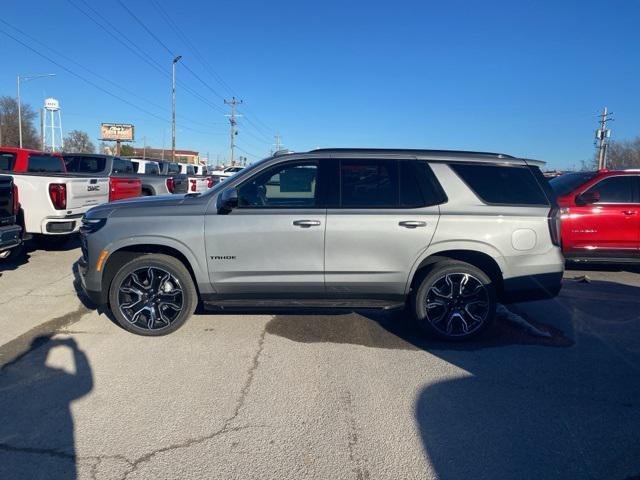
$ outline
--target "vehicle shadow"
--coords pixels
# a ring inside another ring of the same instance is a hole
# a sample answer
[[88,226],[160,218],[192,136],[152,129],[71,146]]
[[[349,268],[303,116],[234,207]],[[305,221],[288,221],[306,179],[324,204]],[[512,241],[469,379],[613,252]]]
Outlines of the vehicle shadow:
[[323,342],[344,343],[379,348],[426,351],[461,369],[461,376],[425,386],[416,398],[415,416],[426,457],[441,479],[508,479],[629,478],[640,473],[640,337],[639,288],[611,282],[597,281],[587,283],[567,281],[558,299],[510,306],[510,310],[523,316],[540,330],[548,332],[548,337],[535,336],[504,318],[499,318],[484,334],[470,342],[458,343],[439,342],[426,338],[402,312],[367,311],[326,313],[292,311],[277,315],[267,324],[267,332],[298,342],[309,343]]
[[54,247],[45,247],[38,245],[34,240],[28,240],[23,243],[11,257],[5,260],[0,259],[0,273],[15,270],[21,266],[28,263],[33,252],[38,250],[49,251],[67,251],[80,248],[80,240],[78,236],[74,234],[68,241],[61,245]]
[[[93,387],[93,377],[90,365],[86,356],[73,339],[52,339],[46,335],[34,339],[29,350],[13,361],[4,365],[0,373],[0,409],[3,419],[0,423],[0,478],[11,479],[59,478],[72,479],[77,478],[74,427],[71,403],[87,394]],[[74,361],[75,372],[71,373],[64,369],[52,367],[47,364],[50,353],[60,348],[68,349]]]
[[415,413],[425,452],[441,479],[511,479],[628,478],[640,472],[640,320],[638,312],[640,288],[608,282],[565,283],[561,296],[557,300],[527,305],[525,309],[537,318],[560,327],[573,338],[574,344],[569,348],[512,347],[486,350],[479,355],[454,349],[428,348],[430,352],[471,374],[424,387],[417,399]]

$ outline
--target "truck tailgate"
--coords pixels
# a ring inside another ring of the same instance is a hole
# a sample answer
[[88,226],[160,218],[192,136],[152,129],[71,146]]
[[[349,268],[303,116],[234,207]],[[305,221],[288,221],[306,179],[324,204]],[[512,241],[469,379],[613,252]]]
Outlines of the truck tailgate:
[[137,178],[112,177],[110,179],[110,186],[109,201],[112,201],[141,196],[141,191],[142,181]]
[[15,214],[13,210],[14,209],[13,202],[14,204],[13,195],[14,195],[13,188],[13,179],[9,176],[0,176],[0,226],[1,226],[8,222],[13,223]]
[[195,193],[193,192],[203,193],[207,191],[209,187],[209,179],[206,177],[189,177],[189,182],[188,193]]
[[98,205],[109,201],[109,179],[106,177],[99,178],[91,177],[68,177],[64,180],[67,185],[67,209],[72,210],[72,209]]

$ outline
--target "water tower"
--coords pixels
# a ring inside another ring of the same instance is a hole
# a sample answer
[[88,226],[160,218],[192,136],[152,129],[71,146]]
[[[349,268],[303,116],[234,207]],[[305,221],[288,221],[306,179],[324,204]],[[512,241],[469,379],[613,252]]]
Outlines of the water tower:
[[60,151],[63,149],[63,134],[61,118],[61,111],[59,101],[54,98],[47,98],[44,102],[43,137],[42,142],[45,149],[51,151],[56,151],[58,145]]

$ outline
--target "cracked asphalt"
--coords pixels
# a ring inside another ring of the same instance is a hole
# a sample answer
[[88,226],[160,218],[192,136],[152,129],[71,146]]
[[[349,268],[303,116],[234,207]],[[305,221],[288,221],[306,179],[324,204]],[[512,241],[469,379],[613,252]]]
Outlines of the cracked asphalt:
[[65,251],[31,251],[25,264],[0,264],[0,479],[300,479],[514,479],[628,479],[640,476],[640,273],[624,269],[568,270],[562,294],[557,300],[515,305],[509,309],[551,336],[539,337],[502,317],[482,338],[466,344],[443,344],[422,337],[400,313],[372,311],[198,314],[180,331],[162,338],[143,338],[126,333],[80,299],[74,286],[73,265],[80,251],[72,245]]

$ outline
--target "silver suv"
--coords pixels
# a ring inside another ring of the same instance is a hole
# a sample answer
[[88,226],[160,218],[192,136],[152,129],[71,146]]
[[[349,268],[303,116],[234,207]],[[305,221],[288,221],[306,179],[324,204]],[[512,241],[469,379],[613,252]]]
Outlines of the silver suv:
[[253,307],[301,307],[388,308],[405,306],[425,331],[442,339],[466,339],[481,332],[494,318],[497,302],[525,301],[553,297],[559,292],[564,265],[559,236],[559,214],[553,195],[535,162],[493,153],[414,150],[321,149],[308,152],[277,155],[254,164],[203,194],[144,198],[106,204],[91,209],[83,218],[80,270],[85,291],[95,303],[108,305],[118,323],[128,331],[143,335],[162,335],[175,331],[191,316],[200,300],[204,308]]

